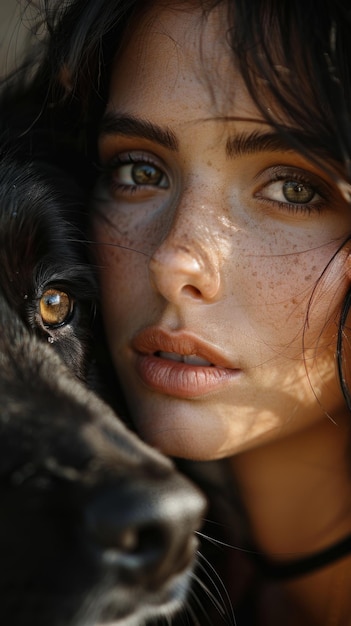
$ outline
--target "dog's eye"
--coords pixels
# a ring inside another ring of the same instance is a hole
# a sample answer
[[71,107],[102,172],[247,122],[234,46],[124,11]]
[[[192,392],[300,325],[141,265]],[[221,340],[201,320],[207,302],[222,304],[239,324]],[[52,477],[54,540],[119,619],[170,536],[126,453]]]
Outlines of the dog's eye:
[[50,288],[44,292],[40,300],[40,314],[45,325],[54,327],[59,326],[69,321],[73,310],[74,303],[72,298],[66,293],[58,289]]

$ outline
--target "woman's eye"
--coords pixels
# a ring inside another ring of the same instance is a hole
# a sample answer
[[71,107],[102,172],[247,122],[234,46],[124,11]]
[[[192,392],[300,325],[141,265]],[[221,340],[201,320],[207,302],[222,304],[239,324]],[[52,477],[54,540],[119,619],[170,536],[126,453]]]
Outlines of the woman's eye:
[[140,161],[142,162],[131,162],[118,165],[113,168],[113,183],[118,186],[130,187],[141,186],[153,186],[166,189],[169,185],[168,178],[160,168],[151,163]]
[[294,170],[293,172],[285,171],[280,168],[274,168],[274,171],[269,170],[263,173],[263,176],[266,180],[260,185],[260,189],[255,193],[256,197],[268,203],[275,204],[282,209],[294,211],[302,211],[321,210],[326,203],[329,196],[328,185],[312,174],[309,176],[303,172]]
[[307,204],[319,198],[314,187],[309,183],[296,180],[280,180],[267,184],[264,190],[264,197],[280,203],[299,204]]

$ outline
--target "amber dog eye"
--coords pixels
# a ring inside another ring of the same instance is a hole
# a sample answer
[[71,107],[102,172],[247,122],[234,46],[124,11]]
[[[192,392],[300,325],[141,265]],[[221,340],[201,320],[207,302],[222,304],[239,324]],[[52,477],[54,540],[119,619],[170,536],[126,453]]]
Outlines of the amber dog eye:
[[45,325],[50,326],[59,326],[69,321],[73,310],[74,303],[72,298],[66,293],[58,289],[50,288],[44,292],[40,300],[40,314]]

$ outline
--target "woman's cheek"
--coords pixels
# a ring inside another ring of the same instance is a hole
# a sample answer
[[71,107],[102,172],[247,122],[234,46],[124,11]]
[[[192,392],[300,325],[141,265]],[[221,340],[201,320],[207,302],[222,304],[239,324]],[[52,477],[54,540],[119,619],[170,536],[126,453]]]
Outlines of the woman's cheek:
[[309,348],[314,349],[329,346],[333,338],[335,348],[335,337],[339,311],[349,284],[345,271],[346,252],[340,252],[330,263],[330,253],[309,253],[267,258],[262,256],[257,264],[251,268],[249,287],[246,287],[246,300],[247,312],[252,326],[261,340],[275,352],[290,358],[295,358],[303,354]]

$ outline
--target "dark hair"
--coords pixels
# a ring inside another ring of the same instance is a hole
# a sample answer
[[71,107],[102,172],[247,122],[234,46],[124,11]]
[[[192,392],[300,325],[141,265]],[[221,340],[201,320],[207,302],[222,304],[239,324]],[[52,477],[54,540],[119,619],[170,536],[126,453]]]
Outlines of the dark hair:
[[[228,8],[228,31],[222,35],[227,36],[232,46],[242,74],[252,97],[268,121],[280,126],[282,132],[286,131],[286,122],[305,131],[309,129],[329,155],[344,163],[348,175],[350,172],[351,144],[351,11],[349,0],[291,0],[285,3],[279,0],[198,0],[206,11],[225,1]],[[152,0],[71,0],[65,3],[58,0],[45,0],[46,21],[49,37],[48,44],[40,71],[40,79],[50,83],[51,94],[56,102],[66,95],[79,104],[79,115],[84,114],[84,120],[92,120],[103,111],[107,96],[112,62],[135,15],[152,4]],[[70,78],[70,92],[63,91],[61,80],[63,69]],[[279,119],[280,111],[284,114],[285,128]]]
[[[222,37],[227,37],[233,50],[233,60],[238,65],[250,93],[266,120],[284,134],[295,148],[320,165],[332,176],[346,199],[351,202],[349,187],[351,176],[351,9],[349,0],[238,0],[188,0],[201,3],[205,13],[218,4],[225,3],[228,11],[228,26]],[[133,18],[152,4],[152,0],[45,0],[48,41],[36,78],[37,86],[45,96],[45,100],[56,113],[55,123],[59,119],[84,145],[84,149],[95,159],[96,129],[107,100],[112,61],[126,36],[133,37]],[[348,405],[351,410],[351,400],[344,372],[342,339],[351,301],[351,288],[345,299],[341,315],[337,351],[341,385]],[[340,176],[327,165],[331,158],[339,164]]]
[[44,113],[50,112],[54,130],[59,127],[71,133],[79,143],[81,148],[90,154],[94,153],[97,123],[104,111],[108,92],[112,61],[121,43],[123,35],[136,7],[140,4],[137,0],[69,0],[65,2],[61,0],[44,0],[43,12],[38,21],[41,25],[44,20],[47,35],[42,45],[35,48],[35,56],[29,51],[25,72],[28,65],[36,65],[37,69],[32,85],[33,92],[40,93]]

